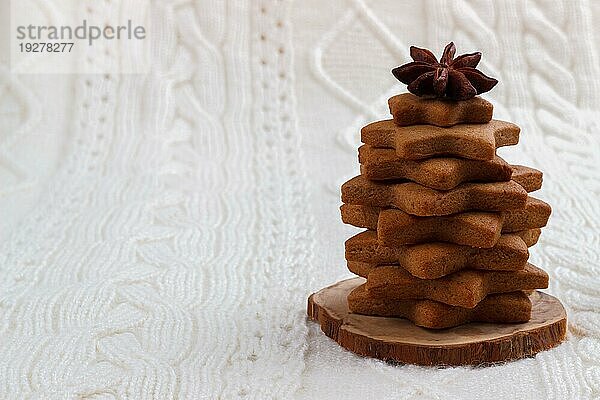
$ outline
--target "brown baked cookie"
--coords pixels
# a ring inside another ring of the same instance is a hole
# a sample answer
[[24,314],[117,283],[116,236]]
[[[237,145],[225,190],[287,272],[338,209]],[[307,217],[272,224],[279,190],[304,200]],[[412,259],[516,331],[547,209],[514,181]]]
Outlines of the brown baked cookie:
[[525,267],[529,255],[527,247],[533,245],[537,240],[536,234],[523,233],[528,242],[524,241],[520,235],[514,234],[505,234],[501,235],[494,247],[485,249],[442,242],[435,242],[395,247],[386,247],[379,244],[376,231],[365,231],[354,236],[345,242],[345,255],[350,271],[364,277],[373,269],[381,265],[398,264],[414,276],[423,279],[435,279],[463,269],[500,270],[519,270]]
[[533,229],[529,229],[520,231],[512,232],[511,234],[519,236],[526,243],[527,247],[530,247],[537,243],[541,234],[541,229],[539,228],[531,228]]
[[[401,268],[404,269],[414,277],[424,280],[429,280],[438,279],[456,272],[464,270],[474,270],[478,268],[459,268],[452,270],[444,268],[444,273],[438,272],[442,270],[435,266],[430,269],[419,269],[414,273],[401,265],[396,263],[384,264],[374,264],[357,261],[347,261],[347,267],[350,272],[361,277],[367,278],[369,274],[378,268],[389,267]],[[523,263],[520,263],[510,266],[511,269],[479,269],[477,270],[496,271],[518,271],[524,269],[527,262]],[[435,242],[439,244],[443,242]]]
[[401,159],[396,154],[394,149],[374,148],[368,145],[364,145],[359,148],[359,161],[361,165],[361,174],[370,180],[377,180],[406,179],[434,189],[443,190],[449,190],[464,182],[479,181],[492,182],[509,181],[513,172],[512,167],[497,155],[491,160],[487,161],[445,157],[416,160]]
[[546,226],[547,223],[551,214],[551,206],[543,201],[533,197],[529,196],[523,209],[502,211],[504,219],[502,233],[508,233],[520,231],[532,228],[540,228]]
[[453,306],[430,300],[393,300],[382,298],[375,298],[369,295],[365,289],[364,285],[360,285],[348,295],[348,306],[353,313],[387,317],[399,317],[409,319],[416,325],[432,329],[441,329],[448,328],[471,322],[508,323],[528,322],[531,314],[531,303],[528,296],[522,292],[502,293],[489,295],[480,302],[472,309]]
[[501,213],[477,212],[467,212],[448,216],[434,217],[419,217],[411,215],[399,210],[348,204],[342,204],[341,209],[342,219],[344,223],[372,230],[377,230],[380,243],[387,247],[394,247],[404,245],[440,241],[453,243],[476,247],[493,247],[500,236],[503,220]]
[[349,204],[356,204],[386,208],[393,207],[417,216],[435,216],[448,215],[471,210],[490,211],[500,211],[524,208],[527,198],[527,191],[515,181],[483,183],[464,183],[449,191],[440,191],[423,186],[413,182],[389,183],[381,183],[369,180],[361,175],[353,178],[342,185],[341,192],[342,202]]
[[398,246],[408,244],[414,244],[438,241],[447,242],[476,247],[487,248],[493,247],[499,239],[503,224],[503,218],[500,213],[480,212],[471,211],[447,216],[423,217],[414,216],[397,209],[384,209],[379,213],[377,230],[380,243],[385,246]]
[[511,179],[519,184],[528,192],[532,192],[541,189],[543,176],[542,172],[536,169],[529,167],[518,165],[511,165],[512,172]]
[[437,279],[421,279],[413,276],[401,267],[395,266],[384,266],[373,269],[368,275],[365,287],[369,295],[378,298],[384,298],[392,300],[411,300],[428,299],[459,307],[473,308],[488,294],[547,288],[548,284],[548,273],[528,263],[524,269],[515,271],[489,271],[465,269]]
[[[367,278],[368,274],[377,268],[387,266],[392,266],[401,267],[398,265],[393,263],[387,264],[372,264],[367,262],[355,261],[347,261],[347,267],[350,272],[361,277]],[[427,278],[430,279],[435,279],[433,278]]]
[[382,245],[389,247],[394,247],[402,245],[441,241],[476,247],[487,248],[494,246],[501,233],[511,233],[545,226],[549,218],[551,210],[549,205],[538,199],[528,197],[525,208],[518,210],[505,211],[500,213],[488,212],[466,212],[447,216],[421,217],[411,215],[397,209],[385,209],[374,207],[350,204],[343,204],[340,208],[343,222],[358,227],[378,231],[379,240]]
[[378,224],[379,214],[382,209],[378,207],[374,207],[349,204],[342,204],[340,207],[341,216],[343,223],[355,226],[355,227],[364,228],[371,230],[376,230]]
[[448,128],[444,128],[428,125],[416,125],[405,127],[398,127],[393,120],[384,120],[369,124],[361,129],[361,138],[362,142],[376,148],[394,148],[398,157],[413,160],[442,156],[448,156],[482,160],[490,160],[494,159],[496,148],[501,146],[514,145],[518,143],[520,128],[512,123],[497,120],[493,120],[486,124],[472,124],[458,125]]
[[464,101],[455,101],[443,99],[429,99],[416,96],[410,93],[405,93],[391,97],[388,101],[389,108],[396,124],[400,126],[407,126],[421,124],[435,125],[442,127],[447,127],[459,124],[482,124],[490,121],[493,113],[493,105],[487,101],[479,97],[475,97]]

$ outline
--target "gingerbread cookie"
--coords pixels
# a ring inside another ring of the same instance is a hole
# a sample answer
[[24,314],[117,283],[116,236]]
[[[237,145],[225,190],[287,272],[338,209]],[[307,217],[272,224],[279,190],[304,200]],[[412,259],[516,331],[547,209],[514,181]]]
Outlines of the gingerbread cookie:
[[363,143],[379,148],[394,148],[398,157],[415,160],[440,156],[449,156],[480,160],[490,160],[494,159],[496,148],[501,146],[514,145],[518,143],[520,128],[514,124],[507,122],[495,120],[483,125],[466,124],[445,128],[427,125],[415,125],[407,127],[398,127],[393,120],[385,120],[372,123],[362,128],[361,133],[361,139]]
[[548,288],[548,275],[542,270],[528,263],[524,269],[515,271],[500,271],[462,270],[437,279],[421,279],[413,276],[401,267],[395,266],[384,266],[373,269],[368,275],[365,287],[370,296],[395,300],[407,300],[428,299],[459,307],[473,308],[488,294]]
[[434,189],[443,190],[449,190],[464,182],[479,181],[494,182],[510,180],[513,173],[512,167],[497,155],[491,160],[473,160],[447,157],[431,158],[420,160],[414,160],[402,159],[397,156],[394,149],[374,148],[368,145],[364,145],[359,148],[359,158],[361,174],[370,180],[381,180],[406,179]]
[[540,189],[542,185],[543,176],[542,172],[533,168],[519,165],[511,165],[512,172],[511,179],[520,184],[527,192],[531,192],[536,191]]
[[384,209],[379,213],[377,230],[380,243],[385,246],[397,246],[407,244],[414,244],[438,241],[447,242],[476,247],[488,248],[494,246],[498,240],[502,231],[503,219],[501,213],[475,212],[466,212],[447,216],[427,217],[417,217],[396,209]]
[[440,241],[485,248],[493,247],[501,233],[510,233],[535,228],[540,228],[546,225],[551,212],[550,206],[538,199],[528,197],[525,208],[498,213],[484,212],[466,212],[447,216],[421,217],[410,215],[400,210],[349,204],[342,204],[341,209],[342,219],[345,223],[359,227],[378,231],[379,239],[382,245],[392,247],[401,245]]
[[528,296],[522,292],[503,293],[489,295],[480,302],[472,309],[453,306],[430,300],[393,300],[382,298],[375,298],[370,296],[365,289],[365,285],[361,285],[352,291],[347,297],[349,309],[354,313],[387,317],[399,317],[408,319],[418,326],[433,329],[441,329],[448,328],[471,322],[508,323],[517,323],[529,321],[531,313],[531,303]]
[[504,219],[503,228],[502,232],[505,233],[515,232],[532,228],[540,228],[546,226],[548,220],[551,214],[551,207],[543,201],[533,197],[529,196],[523,209],[515,210],[510,210],[502,212]]
[[381,265],[398,264],[414,276],[423,279],[435,279],[463,269],[500,270],[510,271],[524,269],[529,255],[527,247],[532,246],[536,242],[538,237],[534,232],[539,230],[532,232],[522,232],[518,234],[502,234],[493,248],[477,248],[442,242],[434,242],[396,247],[386,247],[379,244],[376,231],[366,231],[358,234],[347,240],[345,246],[345,255],[350,271],[364,277],[373,269]]
[[388,101],[389,108],[396,124],[400,126],[406,126],[422,124],[434,125],[442,127],[447,127],[459,124],[481,124],[489,122],[492,118],[493,110],[492,104],[485,100],[479,97],[474,97],[468,100],[462,101],[456,101],[441,99],[430,99],[418,97],[410,93],[405,93],[391,97]]
[[527,191],[520,185],[513,181],[485,183],[464,183],[449,191],[441,191],[429,188],[412,182],[398,183],[381,183],[367,180],[364,176],[360,175],[344,183],[341,190],[343,203],[354,204],[387,208],[397,208],[412,215],[423,216],[435,216],[448,215],[471,210],[492,211],[500,211],[524,208],[527,198]]
[[530,247],[537,243],[541,234],[541,229],[539,228],[531,228],[533,229],[529,229],[520,231],[511,232],[511,234],[519,236],[522,240],[526,243],[527,247]]

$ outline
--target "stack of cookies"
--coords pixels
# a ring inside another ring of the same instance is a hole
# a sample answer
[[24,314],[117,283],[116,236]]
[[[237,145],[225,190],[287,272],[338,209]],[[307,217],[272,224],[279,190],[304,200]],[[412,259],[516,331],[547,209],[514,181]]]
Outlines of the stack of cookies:
[[531,314],[531,304],[528,294],[533,290],[548,287],[548,274],[528,262],[528,247],[535,244],[550,215],[550,206],[529,194],[542,186],[542,173],[532,168],[509,164],[496,154],[497,147],[518,144],[520,128],[512,123],[492,119],[493,105],[480,97],[459,101],[425,98],[406,93],[388,99],[393,119],[371,123],[362,129],[359,156],[362,174],[343,184],[341,213],[344,223],[367,229],[346,241],[345,254],[349,270],[367,280],[348,295],[348,305],[351,312],[360,314],[407,318],[417,325],[429,328],[447,328],[470,322],[515,323],[529,321]]

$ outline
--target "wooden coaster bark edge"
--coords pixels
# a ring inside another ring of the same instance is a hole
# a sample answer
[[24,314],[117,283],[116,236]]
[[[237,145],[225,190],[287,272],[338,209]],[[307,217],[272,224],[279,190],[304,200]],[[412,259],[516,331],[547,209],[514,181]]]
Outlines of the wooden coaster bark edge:
[[532,317],[529,322],[521,324],[494,324],[472,323],[440,331],[417,327],[406,319],[367,316],[349,313],[346,298],[351,289],[365,282],[363,278],[354,278],[339,282],[309,296],[307,313],[310,319],[318,321],[324,333],[346,349],[360,355],[377,358],[382,360],[419,365],[438,366],[482,365],[507,361],[533,356],[539,352],[555,347],[564,340],[566,333],[566,312],[558,299],[541,292],[535,292],[531,295],[532,305]]

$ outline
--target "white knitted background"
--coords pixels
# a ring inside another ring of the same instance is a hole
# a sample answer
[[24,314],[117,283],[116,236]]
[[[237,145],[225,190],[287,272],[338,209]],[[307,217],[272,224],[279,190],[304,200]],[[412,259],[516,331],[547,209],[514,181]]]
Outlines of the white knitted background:
[[[149,75],[94,75],[34,76],[10,74],[7,57],[0,55],[0,398],[5,399],[499,399],[590,399],[600,397],[600,47],[600,2],[592,0],[465,1],[461,0],[153,0],[153,65]],[[553,215],[530,259],[551,274],[549,292],[560,297],[570,313],[568,341],[556,349],[525,360],[488,368],[426,368],[392,365],[355,356],[339,347],[304,317],[307,295],[348,275],[343,258],[343,241],[357,230],[342,225],[338,212],[340,183],[358,172],[356,153],[361,125],[387,116],[386,99],[404,89],[388,71],[407,60],[409,44],[432,48],[437,55],[448,41],[455,40],[459,53],[481,50],[484,54],[481,69],[501,82],[487,97],[495,104],[495,116],[522,126],[521,144],[500,151],[507,160],[543,169],[545,180],[539,195],[553,206]],[[119,0],[81,0],[81,14],[113,12]],[[51,14],[61,0],[22,0],[31,2],[31,11]],[[109,55],[118,64],[119,52]]]

